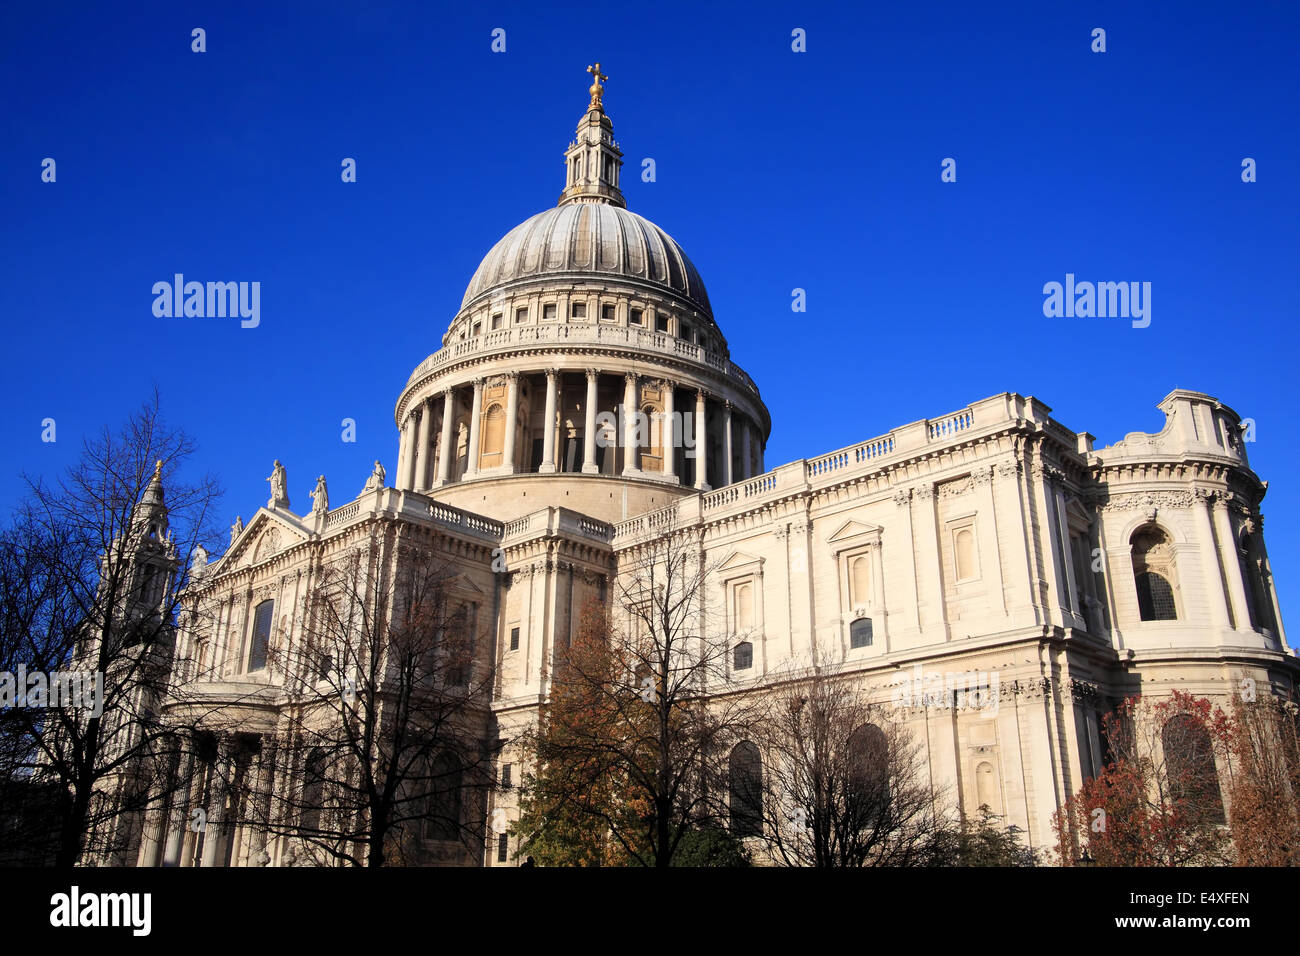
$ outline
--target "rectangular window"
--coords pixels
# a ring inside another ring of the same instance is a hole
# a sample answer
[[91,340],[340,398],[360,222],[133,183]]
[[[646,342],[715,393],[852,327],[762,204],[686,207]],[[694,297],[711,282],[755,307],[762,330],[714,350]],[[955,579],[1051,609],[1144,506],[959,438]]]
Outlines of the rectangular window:
[[247,671],[262,670],[266,664],[269,642],[273,619],[274,600],[267,600],[259,604],[255,610],[253,633],[250,646]]
[[733,658],[734,669],[739,670],[747,669],[752,667],[753,659],[753,645],[749,642],[743,642],[735,646]]
[[528,320],[528,308],[518,308],[515,313],[515,318],[516,324],[525,324]]
[[502,765],[501,780],[501,789],[508,790],[512,788],[512,773],[513,767],[512,763],[506,763]]
[[572,305],[571,314],[573,318],[585,319],[587,314],[585,302],[573,302]]
[[669,333],[670,316],[666,315],[658,314],[656,316],[656,331],[662,333]]
[[498,863],[508,863],[508,833],[503,833],[498,835],[497,860]]
[[510,634],[510,650],[518,650],[520,638],[520,627],[512,627]]
[[476,336],[480,335],[481,331],[481,322],[474,322],[472,328],[472,336]]
[[868,618],[860,618],[853,621],[850,626],[850,636],[851,648],[862,648],[872,645],[872,620]]
[[543,319],[548,320],[553,320],[557,318],[557,305],[554,303],[543,305]]
[[503,317],[500,313],[492,315],[491,320],[491,329],[495,330],[502,329]]
[[636,308],[629,309],[629,324],[632,325],[639,326],[643,325],[643,310]]
[[603,304],[601,308],[601,318],[605,321],[614,321],[616,317],[616,305],[612,304]]

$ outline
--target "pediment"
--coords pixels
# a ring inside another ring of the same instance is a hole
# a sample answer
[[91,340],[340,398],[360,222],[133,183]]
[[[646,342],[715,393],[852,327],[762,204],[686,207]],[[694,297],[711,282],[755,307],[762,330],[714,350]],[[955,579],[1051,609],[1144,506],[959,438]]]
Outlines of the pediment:
[[827,543],[831,545],[832,552],[838,552],[850,547],[865,545],[878,542],[882,529],[878,526],[868,523],[850,519],[843,524],[827,539]]
[[827,539],[829,543],[837,543],[852,540],[864,535],[877,534],[881,531],[881,527],[850,519],[852,520],[847,521]]
[[287,549],[309,539],[311,534],[307,529],[280,512],[262,508],[252,518],[216,565],[217,573],[230,569],[260,563]]
[[742,570],[761,570],[764,558],[739,550],[735,550],[715,569],[720,573],[725,574]]

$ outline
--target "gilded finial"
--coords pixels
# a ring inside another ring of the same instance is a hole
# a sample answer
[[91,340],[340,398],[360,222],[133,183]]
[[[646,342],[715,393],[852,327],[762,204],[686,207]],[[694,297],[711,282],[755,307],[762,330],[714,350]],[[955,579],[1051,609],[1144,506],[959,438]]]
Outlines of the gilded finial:
[[154,480],[160,480],[161,472],[162,467],[163,463],[161,459],[157,459],[156,463],[154,475]]
[[592,74],[594,78],[593,83],[589,89],[591,97],[590,108],[597,109],[602,108],[602,102],[603,88],[600,81],[606,81],[610,78],[601,72],[601,65],[598,61],[594,66],[587,66],[587,72]]

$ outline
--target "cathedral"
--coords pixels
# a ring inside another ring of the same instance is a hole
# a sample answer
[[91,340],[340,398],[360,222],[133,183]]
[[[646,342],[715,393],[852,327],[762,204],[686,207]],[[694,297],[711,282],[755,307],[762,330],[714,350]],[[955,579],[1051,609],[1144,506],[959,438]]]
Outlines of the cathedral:
[[[507,743],[495,775],[504,780],[525,758],[508,747],[546,701],[552,655],[574,635],[583,605],[607,598],[631,551],[660,530],[695,535],[710,562],[706,599],[727,639],[729,680],[754,693],[813,660],[851,677],[912,730],[932,781],[967,815],[985,805],[1040,850],[1053,846],[1052,815],[1104,762],[1101,717],[1132,693],[1159,697],[1175,689],[1223,700],[1247,677],[1268,693],[1291,694],[1300,668],[1286,641],[1262,532],[1264,484],[1250,468],[1238,413],[1209,394],[1178,389],[1159,401],[1165,426],[1107,446],[1056,420],[1043,400],[1007,391],[926,417],[828,453],[770,466],[764,454],[773,423],[758,386],[734,361],[699,272],[668,231],[627,209],[620,187],[622,153],[614,137],[596,64],[589,104],[567,149],[558,203],[511,228],[483,257],[437,350],[419,360],[395,398],[396,460],[387,472],[378,461],[359,496],[332,504],[323,477],[309,511],[291,511],[279,461],[267,505],[234,527],[224,555],[196,561],[177,634],[177,659],[199,663],[172,675],[186,698],[230,699],[241,737],[275,734],[288,709],[270,646],[302,639],[305,601],[323,560],[359,548],[380,563],[402,560],[393,542],[419,532],[457,563],[457,589],[486,638],[475,651],[493,672],[490,731]],[[208,838],[178,824],[203,789],[198,765],[167,816],[144,818],[129,861],[143,866],[291,865],[295,840],[219,828],[221,810],[208,807]],[[447,852],[444,863],[516,866],[513,837],[497,826],[480,852]],[[249,773],[273,787],[280,769],[254,748]],[[494,791],[489,812],[514,820],[518,790]],[[236,759],[223,745],[210,760]]]

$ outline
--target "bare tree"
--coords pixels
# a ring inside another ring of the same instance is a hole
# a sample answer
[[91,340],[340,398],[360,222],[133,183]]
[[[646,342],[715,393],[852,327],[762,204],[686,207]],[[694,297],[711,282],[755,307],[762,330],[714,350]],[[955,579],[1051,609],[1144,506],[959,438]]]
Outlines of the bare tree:
[[810,676],[792,681],[776,694],[761,740],[767,759],[763,774],[741,775],[731,783],[754,820],[753,830],[765,840],[773,860],[785,865],[823,867],[909,866],[930,864],[946,824],[936,809],[943,795],[934,791],[923,777],[920,749],[904,725],[882,707],[869,703],[854,681],[817,668]]
[[270,648],[269,663],[279,671],[292,704],[274,742],[278,782],[268,793],[242,800],[244,825],[290,840],[290,861],[364,866],[481,860],[485,842],[485,806],[496,749],[489,706],[493,672],[490,656],[478,652],[490,645],[475,619],[476,607],[459,595],[457,572],[435,550],[433,541],[396,545],[372,539],[371,546],[348,552],[318,570],[318,584],[310,594],[303,640]]
[[[0,725],[8,793],[38,786],[51,797],[45,818],[57,833],[56,864],[131,862],[144,811],[167,797],[176,738],[157,715],[173,660],[177,603],[196,544],[207,533],[219,489],[209,476],[186,483],[181,477],[195,447],[189,436],[165,425],[156,394],[116,432],[107,429],[85,443],[80,457],[60,480],[28,479],[29,491],[0,547],[0,671],[29,674],[25,704],[6,711]],[[37,689],[44,680],[46,694],[31,694],[34,673]]]
[[726,814],[727,757],[755,721],[756,704],[730,677],[726,664],[731,640],[713,628],[707,598],[710,570],[697,532],[676,529],[672,510],[647,517],[647,538],[623,556],[621,572],[614,584],[610,622],[586,636],[587,646],[561,654],[551,678],[549,711],[530,740],[537,767],[525,780],[526,815],[521,827],[525,848],[558,822],[593,819],[607,831],[621,858],[639,865],[669,866],[688,833],[718,827]]

